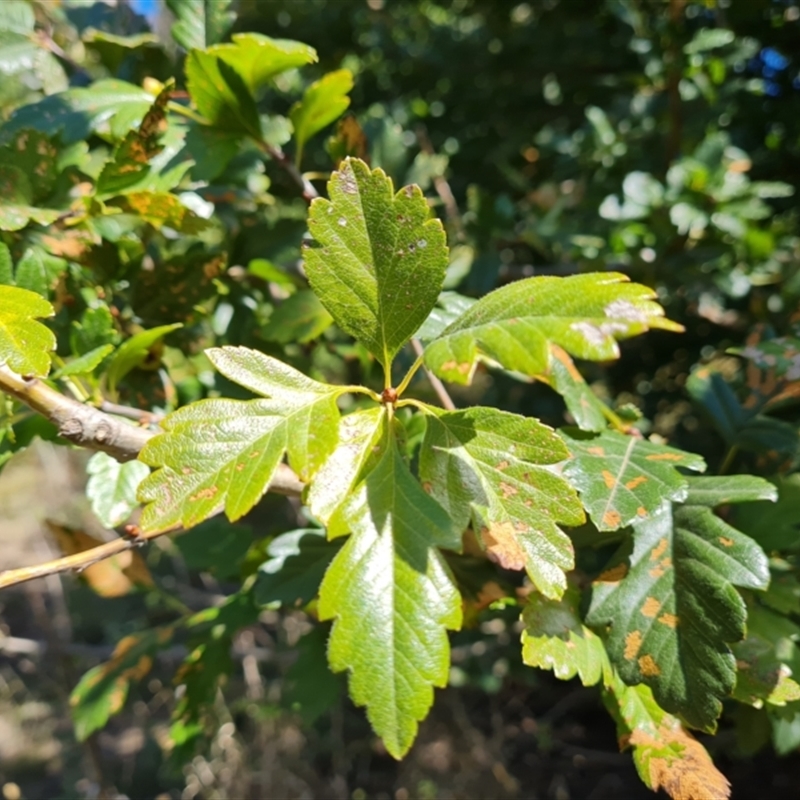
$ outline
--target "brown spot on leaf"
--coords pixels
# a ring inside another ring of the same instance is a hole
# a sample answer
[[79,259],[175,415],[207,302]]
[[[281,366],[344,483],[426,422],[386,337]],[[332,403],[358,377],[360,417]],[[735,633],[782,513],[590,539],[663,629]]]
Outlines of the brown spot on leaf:
[[610,528],[616,528],[620,524],[621,520],[621,515],[615,510],[609,510],[604,513],[603,518],[603,523]]
[[550,348],[553,356],[566,368],[568,373],[573,380],[580,383],[584,383],[584,380],[581,374],[576,368],[572,359],[560,346],[551,344]]
[[432,483],[427,481],[422,483],[422,487],[425,492],[429,494],[432,492]]
[[635,658],[642,644],[642,635],[640,631],[636,630],[627,634],[625,640],[625,647],[623,655],[625,659],[631,659]]
[[[675,718],[667,716],[654,735],[642,728],[634,729],[626,743],[640,749],[642,760],[649,772],[649,784],[654,791],[662,789],[674,800],[727,800],[730,796],[730,783],[715,767],[705,748],[684,729]],[[662,758],[667,753],[674,753]]]
[[453,371],[458,369],[458,365],[456,361],[452,360],[445,362],[441,366],[442,371]]
[[647,654],[638,659],[639,668],[644,676],[649,677],[655,677],[661,674],[660,668],[658,666],[651,655]]
[[654,618],[658,613],[661,607],[661,603],[656,598],[649,596],[646,600],[641,609],[641,613],[648,618]]
[[665,570],[659,565],[647,571],[651,578],[655,579],[659,578],[665,574]]
[[679,462],[683,460],[683,456],[677,454],[669,453],[659,453],[657,454],[653,454],[646,456],[646,460],[653,461],[668,461]]
[[642,506],[641,506],[637,508],[637,515],[641,517],[647,517],[648,513],[646,509]]
[[203,499],[211,499],[217,494],[219,490],[217,486],[211,486],[203,489],[199,491],[194,495],[190,496],[189,500],[193,502]]
[[498,523],[482,528],[481,533],[489,558],[499,564],[505,569],[522,570],[525,566],[525,554],[517,540],[517,532],[511,522]]
[[668,542],[665,537],[660,539],[657,545],[653,550],[650,557],[650,561],[657,561],[666,550],[668,546]]
[[663,613],[658,619],[658,621],[667,626],[673,629],[677,628],[678,622],[678,616],[668,613]]
[[625,483],[626,489],[632,490],[639,486],[647,481],[647,478],[643,476],[638,476]]
[[587,452],[593,455],[601,456],[605,456],[604,448],[597,446],[587,448]]
[[628,571],[628,567],[624,562],[614,567],[601,573],[595,582],[614,583],[618,582],[624,578]]
[[617,482],[616,478],[611,472],[607,470],[603,470],[601,474],[603,478],[605,484],[608,489],[613,489]]
[[720,536],[722,537],[719,537],[719,541],[723,546],[727,547],[731,547],[734,545],[734,541],[732,539],[725,537]]
[[187,466],[188,467],[183,467],[181,470],[182,474],[186,475],[190,475],[194,472],[192,468]]
[[505,460],[503,460],[497,464],[496,469],[500,471],[504,470],[504,469],[508,468],[509,464],[509,462]]
[[513,486],[505,482],[501,481],[499,485],[502,495],[503,499],[507,499],[517,494],[518,494],[518,490]]

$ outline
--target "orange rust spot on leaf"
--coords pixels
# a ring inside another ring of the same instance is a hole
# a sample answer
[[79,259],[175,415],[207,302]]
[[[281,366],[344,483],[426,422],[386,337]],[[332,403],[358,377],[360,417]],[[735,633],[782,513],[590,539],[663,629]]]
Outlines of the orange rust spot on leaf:
[[649,596],[646,600],[641,609],[641,613],[648,618],[654,618],[658,613],[661,607],[661,603],[656,598]]
[[719,541],[723,546],[727,547],[731,547],[734,545],[734,541],[732,539],[725,537],[720,536]]
[[600,574],[595,582],[615,583],[618,582],[624,578],[628,571],[628,566],[624,563],[622,563]]
[[665,574],[665,570],[659,565],[648,571],[648,573],[651,577],[655,579],[659,578]]
[[672,567],[672,562],[671,558],[667,557],[668,558],[664,558],[660,563],[659,561],[659,566],[663,568],[664,570],[669,569]]
[[471,364],[468,362],[463,362],[457,366],[457,370],[463,375],[467,375],[471,369]]
[[502,471],[509,467],[509,463],[507,460],[503,460],[497,464],[496,468],[498,471]]
[[579,383],[584,383],[584,380],[580,372],[578,371],[569,355],[560,347],[557,345],[551,345],[551,354],[566,368],[568,373],[573,380]]
[[522,570],[525,566],[525,554],[517,540],[517,532],[511,522],[497,524],[482,528],[481,535],[486,547],[489,558],[507,569]]
[[518,490],[513,486],[505,482],[501,481],[499,485],[502,495],[503,499],[507,499],[517,494]]
[[244,464],[242,463],[237,463],[235,467],[235,468],[237,472],[241,472],[244,468]]
[[181,471],[183,475],[188,475],[193,474],[193,472],[192,468],[188,467],[183,467]]
[[[634,729],[626,743],[637,748],[649,773],[649,785],[655,791],[662,789],[674,800],[727,800],[730,796],[730,783],[715,767],[704,747],[685,730],[674,717],[666,715],[664,721],[653,735],[643,728]],[[675,755],[655,758],[655,753],[663,754],[671,752]]]
[[423,482],[422,487],[425,492],[429,494],[432,492],[432,485],[431,483],[426,481],[427,482]]
[[452,360],[445,362],[441,366],[442,371],[452,371],[458,369],[458,365],[456,361]]
[[658,619],[658,621],[667,626],[673,629],[677,627],[679,621],[677,616],[669,613],[663,613]]
[[647,481],[647,478],[643,476],[637,476],[626,483],[625,485],[627,489],[632,490],[636,488]]
[[660,453],[658,454],[653,454],[646,456],[646,460],[653,461],[668,461],[679,462],[683,460],[683,456],[677,454],[669,453]]
[[644,676],[653,677],[660,675],[661,673],[660,669],[650,654],[646,654],[638,659],[639,668]]
[[603,516],[603,523],[611,528],[615,528],[620,524],[621,520],[621,515],[615,510],[608,510]]
[[635,658],[642,644],[642,635],[640,631],[636,630],[626,635],[625,641],[624,658],[629,659]]
[[637,508],[637,515],[641,517],[647,517],[648,513],[646,509],[642,506],[641,506]]
[[612,489],[616,485],[617,481],[615,477],[611,472],[607,470],[603,470],[601,474],[603,478],[605,484],[608,489]]
[[212,486],[203,489],[199,491],[194,495],[190,496],[189,500],[193,502],[198,500],[205,499],[211,499],[217,494],[219,490],[217,486]]
[[666,550],[668,546],[668,542],[666,537],[660,539],[657,545],[653,550],[650,557],[650,561],[657,561]]
[[601,456],[605,455],[604,449],[598,446],[595,446],[587,448],[587,452],[593,455]]

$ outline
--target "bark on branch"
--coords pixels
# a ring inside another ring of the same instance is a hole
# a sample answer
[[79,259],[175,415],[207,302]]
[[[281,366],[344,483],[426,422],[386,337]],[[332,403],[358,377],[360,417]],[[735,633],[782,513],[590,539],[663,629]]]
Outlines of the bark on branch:
[[[21,376],[0,364],[0,392],[10,395],[50,421],[57,427],[60,436],[76,445],[92,450],[105,452],[121,462],[135,460],[147,441],[157,432],[139,426],[63,395],[38,378]],[[182,527],[169,530],[147,533],[134,532],[131,536],[116,539],[77,554],[57,559],[38,565],[0,572],[0,589],[48,575],[73,570],[80,571],[93,564],[111,557],[163,535],[180,532]],[[286,464],[281,463],[267,491],[290,496],[299,497],[305,485]]]

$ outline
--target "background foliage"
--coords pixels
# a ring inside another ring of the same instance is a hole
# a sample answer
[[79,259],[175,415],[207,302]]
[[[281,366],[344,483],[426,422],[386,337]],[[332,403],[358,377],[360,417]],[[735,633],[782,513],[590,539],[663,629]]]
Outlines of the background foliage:
[[[481,405],[595,432],[607,427],[599,397],[620,425],[632,424],[647,439],[565,431],[569,479],[580,492],[591,521],[568,532],[577,549],[576,582],[556,607],[553,577],[530,577],[547,598],[530,594],[520,574],[468,556],[449,560],[464,598],[464,628],[454,635],[449,685],[484,713],[479,696],[521,698],[547,721],[549,678],[522,665],[515,620],[524,604],[523,659],[601,694],[646,784],[678,793],[660,764],[676,759],[721,794],[726,790],[674,713],[701,730],[711,730],[726,695],[717,742],[703,740],[725,772],[748,775],[726,758],[800,746],[797,555],[800,244],[795,196],[800,180],[800,79],[795,55],[800,9],[792,0],[448,2],[294,0],[286,2],[171,0],[165,4],[6,0],[0,7],[0,302],[7,318],[6,285],[31,290],[8,330],[24,331],[24,342],[0,333],[0,358],[19,373],[47,374],[49,362],[35,357],[55,335],[52,384],[84,401],[121,403],[160,417],[194,401],[251,396],[202,352],[209,347],[250,346],[319,381],[383,389],[383,366],[397,354],[396,380],[415,359],[403,342],[421,320],[409,319],[395,341],[378,340],[367,318],[343,334],[335,308],[319,303],[320,270],[301,248],[308,229],[308,181],[325,193],[325,179],[347,154],[368,160],[402,186],[416,182],[444,224],[451,249],[449,262],[427,266],[444,272],[444,295],[419,337],[427,341],[476,299],[501,286],[508,304],[523,278],[614,271],[650,287],[683,334],[657,330],[623,343],[619,361],[580,361],[582,384],[560,342],[545,381],[530,363],[504,363],[512,372],[479,368],[468,387],[431,348],[427,363],[445,377],[458,408]],[[199,752],[224,764],[234,733],[246,741],[264,720],[300,715],[311,739],[327,789],[348,796],[452,791],[441,772],[404,784],[388,769],[362,766],[386,755],[345,700],[344,683],[324,666],[331,601],[314,599],[328,563],[348,558],[339,538],[327,542],[316,525],[335,510],[311,494],[311,511],[270,494],[237,525],[217,517],[168,543],[67,585],[74,641],[114,647],[110,660],[81,659],[74,696],[76,734],[103,754],[96,732],[118,711],[145,707],[136,723],[149,732],[140,758],[162,765],[158,785],[143,790],[129,773],[105,776],[128,794],[179,790],[202,768],[179,770]],[[105,528],[123,525],[134,510],[143,467],[95,454],[88,463],[88,502]],[[530,728],[531,715],[520,711],[520,763],[511,772],[494,770],[490,792],[558,791],[585,791],[579,769],[555,767],[549,786],[527,786],[523,755],[578,746],[563,729]],[[55,439],[55,427],[7,400],[0,430],[0,463],[38,438]],[[686,684],[682,670],[655,674],[638,649],[697,652],[705,647]],[[454,420],[416,428],[407,420],[404,452],[414,457],[423,440],[441,445],[459,427]],[[682,451],[683,465],[719,478],[692,478],[668,465],[636,483],[667,443]],[[64,553],[90,546],[81,525],[50,527]],[[617,563],[651,581],[646,595],[631,597]],[[200,794],[254,791],[216,776]],[[611,618],[621,621],[605,644],[617,668],[610,668],[596,634]],[[435,404],[437,397],[421,373],[411,386],[416,396]],[[708,595],[721,620],[710,626],[696,610]],[[777,486],[778,502],[765,502],[767,490],[743,474],[762,476]],[[171,423],[196,439],[195,410]],[[240,517],[261,494],[256,485],[232,512]],[[498,521],[500,501],[469,512]],[[346,728],[354,745],[343,755],[333,743]],[[422,479],[444,466],[419,456]],[[665,496],[671,504],[647,524],[638,509],[656,512]],[[444,508],[464,508],[465,498],[438,496]],[[700,621],[688,631],[669,623],[686,615]],[[631,524],[637,536],[633,552],[622,526]],[[333,640],[331,660],[350,667]],[[290,40],[273,46],[250,33]],[[576,526],[565,498],[558,512]],[[367,408],[351,394],[349,412]],[[288,453],[300,472],[307,457]]]

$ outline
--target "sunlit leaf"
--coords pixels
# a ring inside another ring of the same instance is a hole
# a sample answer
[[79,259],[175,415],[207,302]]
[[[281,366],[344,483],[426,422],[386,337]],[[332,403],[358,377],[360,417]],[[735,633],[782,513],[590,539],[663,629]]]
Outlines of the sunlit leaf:
[[734,586],[764,590],[770,578],[765,554],[753,540],[731,527],[706,506],[666,506],[657,514],[634,525],[633,551],[628,558],[624,548],[594,583],[587,624],[606,630],[607,650],[618,672],[628,684],[645,683],[652,688],[658,704],[671,713],[679,714],[691,726],[712,731],[721,708],[721,700],[735,687],[735,660],[728,644],[742,640],[745,630],[746,608]]
[[681,501],[686,498],[688,487],[687,477],[678,471],[678,467],[699,471],[705,470],[705,462],[700,456],[611,431],[592,436],[584,434],[560,431],[572,454],[572,459],[565,465],[564,474],[580,492],[583,503],[599,530],[614,530],[636,521],[645,520],[657,512],[667,500]]
[[4,285],[0,285],[0,364],[6,364],[14,371],[23,375],[32,375],[45,376],[49,372],[52,351],[55,347],[55,337],[51,330],[36,319],[53,316],[54,310],[50,303],[37,294],[28,290]]
[[353,76],[349,69],[340,69],[325,75],[307,88],[301,101],[295,104],[290,111],[290,118],[293,125],[296,145],[296,164],[301,164],[304,146],[309,139],[340,116],[350,105],[349,93],[353,87]]
[[139,484],[149,473],[148,466],[138,461],[132,461],[121,463],[105,453],[99,452],[93,455],[86,467],[89,478],[86,488],[86,494],[91,503],[94,513],[105,527],[112,528],[124,523],[138,504],[136,494]]
[[366,163],[348,158],[329,181],[330,200],[320,198],[313,201],[308,223],[315,242],[305,249],[306,271],[312,287],[339,326],[360,340],[387,369],[399,350],[428,316],[439,295],[447,264],[445,233],[439,220],[432,219],[423,195],[417,187],[409,186],[394,194],[392,181],[380,170],[370,171]]
[[572,544],[558,524],[579,525],[585,520],[575,489],[547,466],[566,460],[570,453],[553,430],[535,420],[488,408],[477,407],[463,411],[430,413],[420,457],[420,476],[428,492],[441,503],[461,531],[471,522],[492,559],[507,569],[525,569],[538,590],[550,598],[559,597],[566,587],[565,571],[574,567]]
[[168,415],[162,424],[164,432],[150,440],[140,454],[140,460],[158,469],[140,485],[139,498],[148,504],[142,514],[141,526],[147,530],[165,529],[177,524],[190,528],[222,507],[232,522],[244,515],[263,496],[285,452],[292,468],[304,479],[310,478],[336,446],[338,415],[336,400],[340,389],[314,381],[279,361],[247,348],[230,347],[205,351],[222,375],[266,398],[247,401],[212,399],[196,402]]
[[350,694],[357,705],[366,705],[368,718],[390,753],[398,759],[406,753],[415,738],[418,722],[425,717],[433,701],[433,686],[445,686],[448,677],[449,649],[446,628],[458,628],[461,620],[460,598],[438,547],[459,548],[460,533],[442,507],[422,490],[403,460],[388,431],[389,441],[376,465],[348,501],[345,514],[353,532],[328,569],[320,591],[319,615],[322,620],[335,618],[327,654],[333,671],[349,670]]
[[566,278],[536,277],[518,281],[491,292],[472,306],[426,347],[425,363],[440,376],[456,383],[469,383],[480,360],[495,362],[505,368],[533,377],[549,374],[552,356],[549,344],[554,343],[575,357],[601,361],[619,357],[617,341],[640,334],[652,328],[680,331],[683,327],[663,318],[663,309],[653,300],[655,293],[648,288],[628,281],[627,277],[619,273],[589,273]]
[[578,675],[584,686],[596,685],[609,670],[609,664],[602,639],[583,624],[578,611],[580,594],[576,587],[569,587],[560,600],[549,600],[535,593],[530,594],[528,604],[524,607],[522,618],[525,627],[522,634],[522,661],[529,666],[552,670],[557,678],[567,680]]
[[236,15],[232,8],[233,0],[167,0],[167,5],[176,17],[171,29],[172,35],[176,42],[187,50],[195,48],[202,49],[219,42],[226,36],[236,19]]

